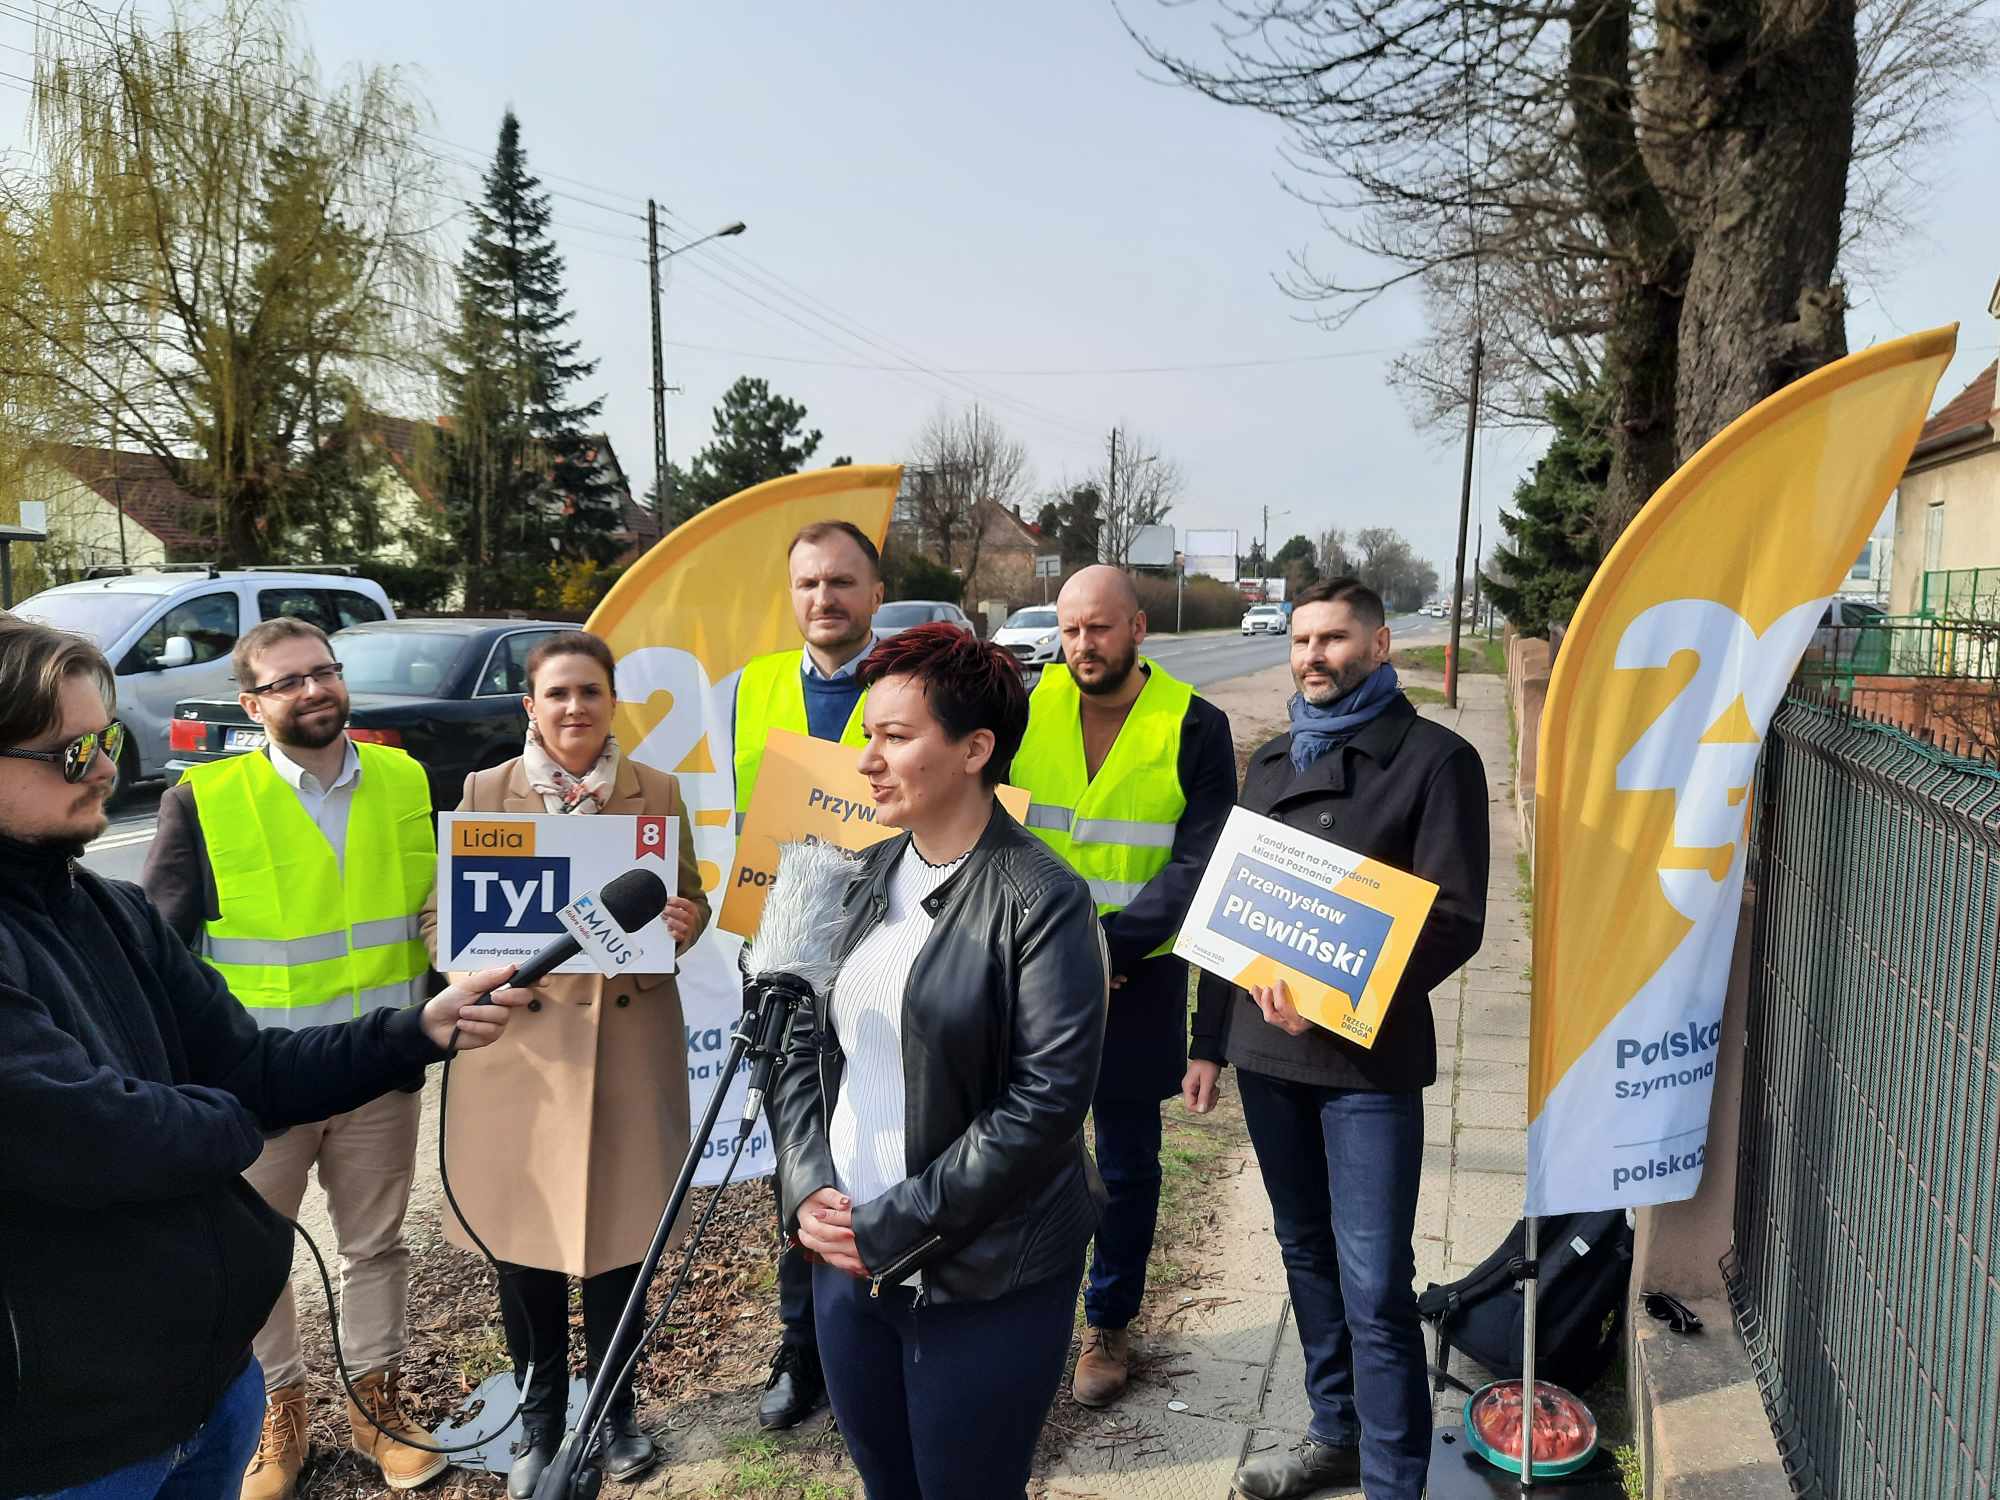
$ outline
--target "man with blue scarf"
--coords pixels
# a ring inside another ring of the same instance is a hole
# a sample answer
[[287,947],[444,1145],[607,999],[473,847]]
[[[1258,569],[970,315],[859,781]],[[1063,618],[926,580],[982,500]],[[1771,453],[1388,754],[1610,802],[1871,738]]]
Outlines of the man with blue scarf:
[[1272,1210],[1305,1361],[1312,1424],[1296,1448],[1254,1456],[1236,1473],[1236,1489],[1252,1500],[1283,1500],[1359,1483],[1370,1500],[1418,1500],[1424,1490],[1432,1435],[1424,1347],[1414,1291],[1413,1235],[1423,1148],[1423,1090],[1436,1079],[1436,1045],[1429,995],[1477,952],[1483,935],[1489,850],[1488,799],[1484,769],[1475,749],[1448,728],[1419,716],[1398,685],[1382,600],[1353,578],[1317,583],[1300,593],[1292,619],[1290,728],[1251,755],[1239,805],[1437,884],[1439,891],[1372,1050],[1301,1018],[1282,986],[1246,992],[1207,973],[1201,975],[1183,1098],[1196,1113],[1212,1107],[1220,1066],[1232,1063]]

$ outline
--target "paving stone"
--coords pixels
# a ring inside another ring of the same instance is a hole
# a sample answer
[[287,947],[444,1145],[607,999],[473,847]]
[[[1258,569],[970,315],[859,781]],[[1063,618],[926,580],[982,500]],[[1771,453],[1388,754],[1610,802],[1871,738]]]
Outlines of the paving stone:
[[1460,1127],[1508,1128],[1522,1132],[1526,1131],[1525,1094],[1494,1093],[1478,1091],[1466,1091],[1458,1094],[1454,1104],[1454,1118]]
[[1502,1036],[1526,1039],[1530,1033],[1531,1006],[1528,997],[1524,995],[1518,997],[1482,996],[1465,1004],[1460,1017],[1460,1043],[1462,1047],[1474,1036]]
[[1204,1360],[1191,1353],[1149,1356],[1139,1370],[1127,1395],[1116,1404],[1117,1413],[1136,1416],[1149,1412],[1168,1413],[1168,1402],[1183,1402],[1188,1414],[1215,1420],[1247,1424],[1257,1422],[1267,1374],[1262,1366],[1234,1361]]
[[1483,1173],[1524,1174],[1526,1169],[1526,1133],[1518,1129],[1495,1129],[1461,1125],[1454,1136],[1455,1169],[1462,1172]]
[[1474,1172],[1461,1170],[1454,1174],[1452,1189],[1452,1218],[1507,1219],[1510,1223],[1520,1217],[1525,1191],[1525,1176],[1517,1173]]
[[1305,1366],[1303,1353],[1295,1327],[1288,1323],[1269,1377],[1262,1415],[1256,1426],[1284,1433],[1291,1441],[1304,1436],[1310,1424],[1312,1413],[1305,1387]]
[[1461,1002],[1470,1008],[1495,998],[1522,999],[1530,994],[1533,982],[1522,969],[1508,971],[1483,970],[1468,975]]
[[1228,1360],[1268,1367],[1286,1299],[1281,1294],[1232,1291],[1200,1291],[1192,1294],[1190,1301],[1169,1309],[1157,1320],[1148,1337],[1154,1352],[1182,1351],[1206,1360]]
[[1438,1143],[1449,1143],[1452,1135],[1453,1114],[1449,1096],[1434,1099],[1430,1092],[1426,1090],[1424,1112],[1425,1137],[1426,1147]]
[[1480,1092],[1504,1094],[1517,1101],[1525,1100],[1527,1088],[1527,1066],[1525,1062],[1513,1063],[1473,1057],[1460,1059],[1457,1073],[1459,1092]]
[[1504,1218],[1453,1216],[1447,1238],[1447,1252],[1450,1263],[1476,1267],[1505,1241],[1519,1220],[1519,1202],[1517,1201],[1514,1216]]
[[1469,1029],[1461,1040],[1460,1055],[1465,1059],[1517,1063],[1525,1067],[1528,1054],[1527,1037],[1525,1031],[1517,1035],[1502,1034],[1495,1035]]
[[1097,1500],[1110,1496],[1147,1500],[1220,1500],[1231,1493],[1231,1482],[1243,1451],[1248,1430],[1242,1424],[1156,1410],[1126,1413],[1122,1406],[1093,1419],[1097,1429],[1086,1428],[1070,1441],[1066,1453],[1048,1470],[1046,1494],[1053,1500]]

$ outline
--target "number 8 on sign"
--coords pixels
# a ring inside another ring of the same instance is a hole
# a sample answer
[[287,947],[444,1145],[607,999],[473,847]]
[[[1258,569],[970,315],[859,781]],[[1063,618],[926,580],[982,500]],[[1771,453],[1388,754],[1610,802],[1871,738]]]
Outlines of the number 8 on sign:
[[665,841],[666,829],[669,819],[663,816],[641,816],[636,819],[636,841],[635,858],[643,858],[650,855],[665,859]]

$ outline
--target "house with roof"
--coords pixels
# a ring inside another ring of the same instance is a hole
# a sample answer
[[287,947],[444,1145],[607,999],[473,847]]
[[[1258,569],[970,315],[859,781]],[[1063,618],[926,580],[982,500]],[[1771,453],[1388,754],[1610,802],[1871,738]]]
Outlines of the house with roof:
[[[1890,611],[1896,614],[1941,613],[1945,583],[1959,584],[1958,599],[1973,601],[1967,610],[1952,604],[1949,613],[1979,612],[2000,619],[2000,391],[1995,390],[2000,361],[1988,364],[1971,383],[1925,422],[1896,493]],[[1963,574],[1992,568],[1990,588]]]

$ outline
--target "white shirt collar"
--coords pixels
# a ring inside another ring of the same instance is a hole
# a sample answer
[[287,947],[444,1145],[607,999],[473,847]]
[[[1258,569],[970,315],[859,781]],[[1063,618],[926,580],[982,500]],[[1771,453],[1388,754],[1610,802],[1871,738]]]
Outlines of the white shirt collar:
[[345,741],[346,750],[342,768],[330,787],[321,787],[316,777],[288,756],[276,740],[268,740],[267,745],[270,761],[282,778],[296,790],[324,795],[359,779],[361,768],[358,753],[352,741]]
[[830,674],[821,672],[808,649],[802,649],[803,672],[807,676],[825,681],[837,681],[854,676],[879,639],[871,629],[868,642],[840,667]]

